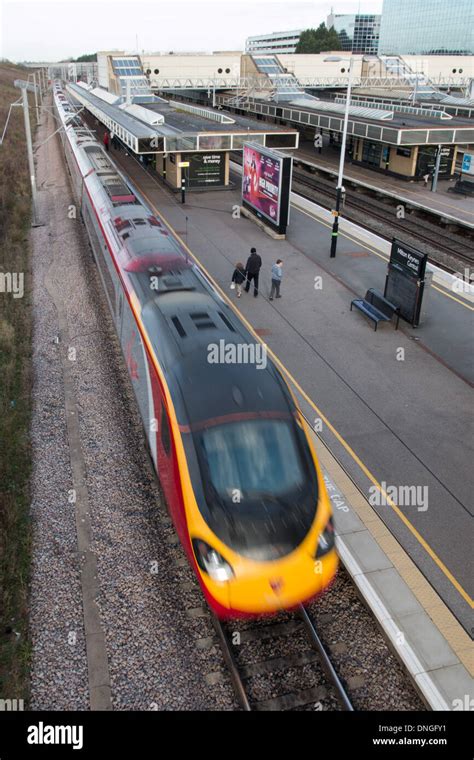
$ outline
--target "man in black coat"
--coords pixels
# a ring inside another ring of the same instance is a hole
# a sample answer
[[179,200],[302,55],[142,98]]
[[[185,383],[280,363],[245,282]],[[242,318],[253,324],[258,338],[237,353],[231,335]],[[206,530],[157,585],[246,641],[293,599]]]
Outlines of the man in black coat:
[[257,253],[255,248],[251,248],[251,252],[246,264],[246,274],[247,280],[245,288],[246,292],[249,292],[251,280],[253,280],[254,284],[254,297],[258,297],[259,272],[262,265],[262,259]]

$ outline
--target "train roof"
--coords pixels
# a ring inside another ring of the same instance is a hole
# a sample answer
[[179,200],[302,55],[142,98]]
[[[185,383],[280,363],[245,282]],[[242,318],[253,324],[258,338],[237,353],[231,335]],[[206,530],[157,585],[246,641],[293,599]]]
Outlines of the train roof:
[[[89,132],[82,137],[82,130],[73,124],[77,147],[88,158],[90,168],[84,176],[92,174],[98,179],[106,195],[106,206],[98,210],[111,218],[117,241],[117,261],[140,304],[141,318],[158,360],[166,375],[172,375],[174,381],[169,383],[179,420],[184,424],[220,419],[229,415],[276,416],[289,416],[292,409],[292,398],[272,362],[266,358],[263,347],[248,330],[161,220],[153,214]],[[218,350],[217,361],[211,359],[210,350]]]
[[184,284],[194,283],[194,287],[184,290],[163,291],[148,301],[142,310],[142,318],[153,346],[166,374],[174,377],[169,387],[176,389],[173,399],[180,422],[192,420],[194,424],[236,414],[276,414],[280,416],[289,414],[291,400],[271,361],[266,356],[264,348],[239,321],[229,306],[206,291],[193,270],[188,270]]
[[[187,419],[192,421],[191,430],[200,430],[200,422],[208,425],[225,423],[226,418],[241,419],[254,418],[291,418],[292,407],[291,398],[283,390],[282,382],[272,364],[265,369],[259,369],[257,363],[209,363],[209,353],[198,347],[187,354],[174,368],[174,376],[181,390]],[[229,347],[229,339],[224,341]]]

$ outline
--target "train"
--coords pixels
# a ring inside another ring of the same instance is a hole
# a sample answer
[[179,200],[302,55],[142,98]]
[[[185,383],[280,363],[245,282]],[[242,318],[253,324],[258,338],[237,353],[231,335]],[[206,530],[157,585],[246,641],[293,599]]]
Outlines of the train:
[[61,126],[59,131],[74,193],[87,233],[140,413],[149,450],[169,514],[210,608],[221,619],[261,616],[292,609],[316,597],[332,583],[338,568],[332,509],[307,424],[286,380],[225,298],[158,213],[148,205],[80,117],[75,104],[60,81],[53,82],[54,107]]

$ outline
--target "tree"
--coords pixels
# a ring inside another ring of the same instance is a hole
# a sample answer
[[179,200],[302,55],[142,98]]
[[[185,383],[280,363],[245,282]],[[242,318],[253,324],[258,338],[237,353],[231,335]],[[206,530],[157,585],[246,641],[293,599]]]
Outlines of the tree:
[[95,53],[93,54],[84,54],[78,57],[79,58],[69,57],[64,59],[63,58],[61,62],[78,62],[76,63],[85,62],[96,62],[97,60],[97,54]]
[[317,29],[310,28],[302,32],[295,52],[301,54],[317,54],[324,51],[341,49],[341,44],[337,33],[334,29],[328,30],[325,24],[321,23]]
[[328,46],[324,48],[324,50],[333,51],[343,50],[340,37],[337,31],[333,27],[328,30],[327,39],[326,41]]
[[97,60],[97,54],[95,53],[93,54],[84,54],[80,56],[76,59],[76,62],[96,62]]

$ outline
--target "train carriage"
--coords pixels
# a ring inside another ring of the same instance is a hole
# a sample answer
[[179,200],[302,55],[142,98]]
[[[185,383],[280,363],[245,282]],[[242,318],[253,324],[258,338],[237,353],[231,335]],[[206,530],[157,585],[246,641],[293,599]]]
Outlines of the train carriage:
[[326,589],[338,568],[331,509],[318,462],[299,407],[281,373],[257,346],[251,334],[163,222],[151,210],[115,165],[91,132],[71,110],[60,86],[55,85],[53,93],[57,114],[64,128],[60,132],[74,191],[88,235],[143,422],[153,462],[176,530],[209,604],[220,617],[257,615],[294,607]]

